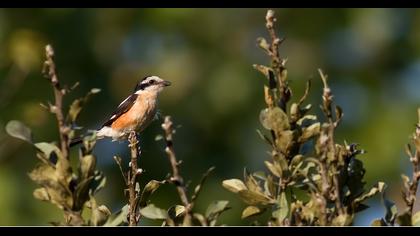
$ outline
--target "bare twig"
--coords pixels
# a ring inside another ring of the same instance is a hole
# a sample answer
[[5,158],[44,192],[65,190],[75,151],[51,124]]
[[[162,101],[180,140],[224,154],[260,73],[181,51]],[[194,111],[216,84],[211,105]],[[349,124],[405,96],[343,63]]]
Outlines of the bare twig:
[[[327,169],[323,171],[329,171],[331,165],[333,173],[332,177],[333,193],[330,199],[335,202],[336,208],[340,215],[345,215],[345,210],[342,204],[339,182],[338,161],[338,154],[336,151],[334,139],[334,133],[337,123],[333,121],[332,110],[332,106],[333,96],[327,82],[327,76],[319,68],[319,73],[324,85],[323,94],[322,96],[323,100],[323,104],[322,109],[327,118],[329,123],[327,133],[325,140],[323,155],[325,157],[322,161]],[[334,158],[329,164],[326,157],[328,152],[332,153]],[[332,184],[327,184],[330,186]]]
[[56,66],[54,60],[54,51],[51,45],[47,45],[45,48],[46,55],[46,59],[44,63],[43,73],[50,81],[54,89],[55,104],[50,106],[50,111],[55,114],[58,122],[59,130],[60,137],[61,151],[63,155],[66,159],[69,159],[69,136],[70,128],[66,125],[62,109],[62,105],[63,97],[67,91],[61,88],[57,75],[56,70]]
[[139,155],[137,135],[135,131],[132,131],[129,135],[128,139],[131,152],[131,159],[129,165],[130,168],[127,172],[127,179],[126,181],[128,189],[129,195],[129,211],[128,215],[129,221],[129,226],[136,226],[140,218],[140,214],[137,210],[136,204],[139,194],[140,189],[136,189],[137,178],[143,171],[138,168],[138,159]]
[[288,86],[287,79],[282,73],[286,70],[285,65],[286,60],[283,60],[280,56],[279,51],[279,47],[284,40],[279,38],[275,33],[274,24],[276,21],[273,10],[268,10],[266,16],[266,27],[269,33],[271,39],[271,43],[268,54],[271,58],[271,62],[273,70],[275,71],[275,75],[277,79],[276,85],[279,90],[281,96],[280,98],[281,104],[279,104],[282,109],[286,112],[286,103],[290,100],[291,92]]
[[417,191],[420,178],[420,144],[420,107],[418,110],[418,123],[416,126],[416,130],[413,135],[412,140],[415,145],[415,149],[414,154],[411,149],[410,145],[407,145],[406,152],[409,157],[413,167],[413,171],[411,180],[403,193],[404,198],[403,198],[407,206],[406,212],[408,212],[411,216],[413,215],[414,205],[416,198]]
[[172,168],[172,177],[170,177],[170,181],[175,184],[181,201],[184,206],[186,210],[183,225],[187,226],[191,224],[192,217],[191,216],[192,204],[189,202],[185,185],[179,171],[178,167],[179,163],[177,161],[173,146],[173,124],[170,116],[166,116],[162,125],[162,127],[165,133],[165,139],[166,145],[165,152],[166,152]]

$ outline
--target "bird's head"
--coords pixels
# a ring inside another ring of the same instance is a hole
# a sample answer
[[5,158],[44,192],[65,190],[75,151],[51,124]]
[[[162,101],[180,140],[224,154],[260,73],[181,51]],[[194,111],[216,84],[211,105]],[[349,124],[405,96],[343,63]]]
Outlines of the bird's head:
[[134,92],[137,93],[141,93],[142,91],[158,93],[162,91],[164,87],[171,85],[171,82],[167,81],[164,80],[157,76],[145,76],[136,86]]

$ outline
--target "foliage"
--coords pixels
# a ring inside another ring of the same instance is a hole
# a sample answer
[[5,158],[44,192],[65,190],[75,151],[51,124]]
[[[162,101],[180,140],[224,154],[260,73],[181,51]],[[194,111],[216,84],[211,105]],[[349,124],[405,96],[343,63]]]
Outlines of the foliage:
[[[222,184],[224,188],[236,194],[247,206],[242,210],[241,219],[255,219],[253,223],[272,226],[307,225],[330,225],[339,226],[352,225],[356,214],[369,207],[363,203],[380,192],[386,211],[385,216],[372,222],[374,226],[420,225],[420,212],[413,212],[420,175],[419,163],[420,157],[420,109],[418,110],[419,120],[412,138],[413,145],[406,145],[406,152],[413,167],[412,177],[402,175],[403,184],[402,197],[407,207],[400,214],[395,203],[385,197],[386,183],[380,182],[369,188],[365,186],[365,168],[358,156],[364,153],[356,143],[337,143],[335,139],[337,130],[344,114],[341,108],[334,104],[332,92],[325,74],[319,70],[323,86],[321,109],[324,119],[310,113],[313,105],[305,103],[310,93],[311,81],[308,81],[303,94],[298,100],[294,100],[292,89],[289,84],[286,60],[280,57],[279,48],[284,40],[277,37],[274,28],[275,19],[273,11],[269,10],[266,16],[266,26],[270,39],[257,38],[258,46],[270,57],[271,66],[254,65],[255,69],[261,72],[267,80],[264,89],[264,99],[266,106],[259,114],[260,122],[265,131],[256,130],[258,134],[270,149],[268,153],[271,159],[264,161],[267,171],[252,172],[245,168],[243,180],[235,178],[224,180]],[[144,218],[159,221],[164,226],[212,226],[225,224],[219,220],[220,215],[231,208],[226,200],[213,200],[202,214],[193,208],[213,167],[209,169],[191,192],[182,176],[179,168],[182,162],[177,160],[173,137],[175,133],[171,117],[166,116],[162,124],[163,134],[155,138],[164,140],[166,153],[172,170],[164,180],[151,179],[142,187],[139,178],[144,170],[139,167],[138,159],[142,153],[137,137],[133,131],[128,138],[131,158],[126,171],[121,157],[114,156],[125,182],[127,203],[118,211],[112,214],[106,206],[97,204],[95,196],[105,185],[106,180],[104,174],[96,168],[96,158],[93,152],[96,142],[95,134],[85,136],[76,161],[72,159],[70,153],[70,143],[78,130],[83,129],[77,125],[77,120],[84,106],[99,89],[91,89],[86,96],[74,100],[64,114],[62,105],[64,96],[76,88],[78,83],[71,87],[61,86],[58,78],[54,61],[54,52],[51,46],[47,45],[43,72],[51,84],[54,92],[55,102],[40,105],[57,117],[59,142],[35,142],[30,128],[20,121],[12,120],[6,126],[7,133],[34,146],[40,161],[28,176],[39,186],[33,193],[34,198],[52,203],[63,211],[64,222],[51,222],[55,225],[136,226]],[[164,184],[172,184],[178,193],[180,202],[173,202],[167,210],[162,208],[150,198]],[[89,217],[81,217],[86,208],[90,211]],[[262,216],[269,214],[268,221]]]
[[401,193],[403,200],[407,207],[399,214],[396,206],[394,202],[386,198],[384,192],[382,197],[383,203],[385,207],[386,213],[384,217],[379,219],[375,219],[372,223],[373,226],[393,226],[397,225],[404,226],[420,226],[420,211],[414,212],[414,204],[416,200],[416,197],[420,175],[419,163],[420,159],[420,108],[418,108],[418,122],[415,131],[411,137],[412,144],[414,145],[414,151],[409,143],[407,144],[405,149],[406,153],[409,158],[412,165],[412,175],[411,179],[403,173],[401,176],[403,184]]
[[[19,121],[10,121],[6,126],[6,131],[12,136],[23,140],[31,144],[36,148],[37,156],[40,161],[36,166],[28,175],[40,187],[34,190],[33,194],[36,199],[49,202],[55,205],[64,212],[64,222],[51,222],[55,225],[103,225],[111,213],[105,205],[98,205],[94,197],[97,192],[105,186],[106,179],[102,172],[96,169],[96,158],[92,152],[95,145],[95,136],[85,136],[82,148],[80,147],[77,168],[71,167],[71,158],[69,152],[70,141],[74,136],[77,129],[76,120],[83,107],[83,103],[87,101],[90,96],[101,91],[98,89],[93,89],[84,97],[76,100],[72,103],[66,117],[63,112],[62,103],[64,95],[74,89],[77,85],[69,89],[61,87],[55,69],[55,64],[53,60],[54,52],[51,46],[47,44],[46,48],[45,75],[50,82],[53,88],[55,96],[55,104],[43,105],[50,113],[55,114],[57,118],[60,137],[59,146],[54,142],[34,142],[32,136],[31,130]],[[91,212],[89,220],[82,217],[82,211],[88,207]]]
[[266,27],[272,42],[268,42],[265,38],[258,38],[258,45],[271,59],[271,66],[255,65],[253,66],[266,77],[268,84],[264,86],[265,102],[267,106],[260,112],[260,121],[263,127],[267,130],[268,134],[258,131],[259,135],[270,147],[271,161],[264,162],[269,172],[265,173],[244,171],[244,180],[232,179],[223,181],[223,186],[228,190],[238,195],[248,206],[243,210],[242,219],[258,215],[269,210],[272,215],[266,224],[271,225],[348,225],[352,224],[355,213],[368,207],[362,203],[367,199],[384,190],[384,183],[380,182],[366,191],[363,178],[365,173],[362,162],[356,156],[365,152],[356,148],[358,144],[339,144],[335,142],[334,137],[335,131],[343,117],[343,111],[339,106],[333,105],[333,96],[325,75],[319,70],[320,75],[324,85],[322,97],[323,102],[321,108],[327,121],[322,121],[315,115],[309,114],[311,104],[303,105],[309,93],[311,84],[309,80],[305,92],[298,101],[291,103],[293,93],[289,85],[286,62],[279,54],[279,47],[283,41],[276,36],[274,26],[276,20],[273,10],[268,10],[266,17]]

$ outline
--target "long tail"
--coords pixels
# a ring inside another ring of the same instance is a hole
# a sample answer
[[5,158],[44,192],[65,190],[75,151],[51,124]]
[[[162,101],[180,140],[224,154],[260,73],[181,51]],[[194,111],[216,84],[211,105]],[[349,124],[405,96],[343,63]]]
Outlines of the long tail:
[[[72,147],[79,144],[83,143],[83,139],[87,136],[97,132],[96,130],[89,130],[87,134],[79,136],[80,137],[75,138],[70,141],[70,145],[68,146]],[[104,137],[102,137],[96,136],[96,139],[100,139]]]

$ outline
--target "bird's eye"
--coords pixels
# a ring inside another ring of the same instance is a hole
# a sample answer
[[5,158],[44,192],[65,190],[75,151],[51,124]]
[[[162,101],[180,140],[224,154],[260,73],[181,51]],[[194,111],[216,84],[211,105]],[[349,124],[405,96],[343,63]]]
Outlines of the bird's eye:
[[157,81],[153,80],[150,80],[149,83],[151,85],[155,83]]

